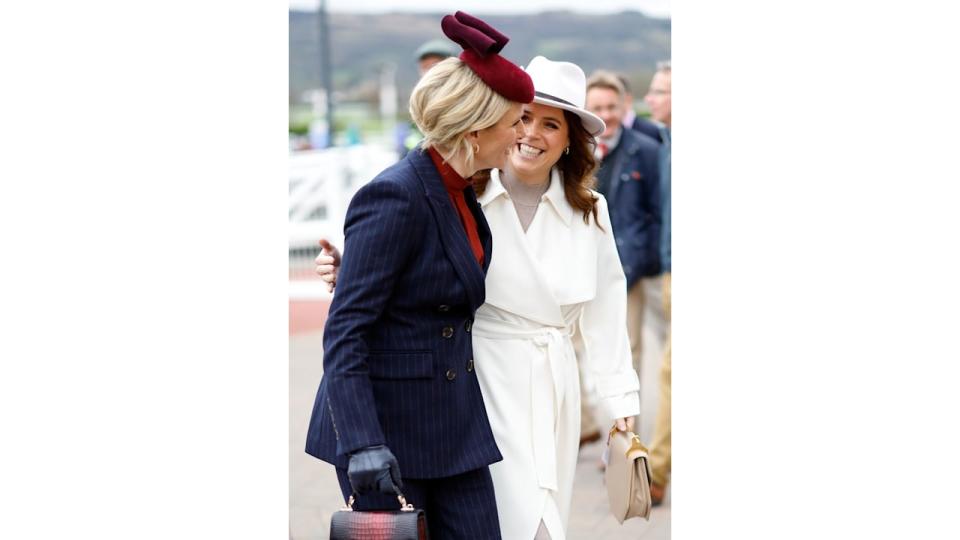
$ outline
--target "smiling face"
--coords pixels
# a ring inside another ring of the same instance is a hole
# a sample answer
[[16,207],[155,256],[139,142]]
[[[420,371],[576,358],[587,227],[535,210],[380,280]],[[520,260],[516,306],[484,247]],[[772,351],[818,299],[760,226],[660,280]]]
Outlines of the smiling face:
[[521,104],[513,103],[506,113],[500,119],[497,124],[476,132],[475,137],[470,141],[479,145],[479,150],[474,156],[474,170],[481,170],[504,167],[509,153],[521,135],[523,127],[521,121]]
[[525,133],[510,155],[510,168],[519,179],[539,182],[549,178],[550,170],[560,158],[564,150],[569,144],[568,125],[562,109],[534,103],[523,105],[522,121]]
[[606,128],[601,137],[605,139],[613,137],[620,128],[625,112],[621,96],[614,89],[601,86],[595,86],[588,89],[586,96],[586,109],[600,117],[604,121]]

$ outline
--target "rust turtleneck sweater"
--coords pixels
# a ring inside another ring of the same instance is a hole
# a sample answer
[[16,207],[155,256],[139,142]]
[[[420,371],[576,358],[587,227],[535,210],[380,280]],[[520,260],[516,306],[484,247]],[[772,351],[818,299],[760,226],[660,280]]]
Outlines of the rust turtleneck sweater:
[[464,195],[464,190],[473,184],[468,180],[463,178],[450,166],[444,162],[443,158],[432,146],[428,152],[440,175],[453,205],[456,209],[466,233],[470,246],[479,264],[483,266],[484,256],[483,247],[479,238],[477,226],[475,218],[467,205]]

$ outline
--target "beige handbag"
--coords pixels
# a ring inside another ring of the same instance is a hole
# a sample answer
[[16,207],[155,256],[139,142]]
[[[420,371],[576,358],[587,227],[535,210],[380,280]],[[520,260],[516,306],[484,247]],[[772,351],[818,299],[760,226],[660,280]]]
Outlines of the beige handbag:
[[617,431],[615,427],[611,432],[609,444],[609,460],[605,473],[605,479],[611,512],[621,525],[625,520],[634,517],[641,517],[648,520],[651,510],[650,477],[648,465],[648,450],[642,445],[638,436],[631,432]]

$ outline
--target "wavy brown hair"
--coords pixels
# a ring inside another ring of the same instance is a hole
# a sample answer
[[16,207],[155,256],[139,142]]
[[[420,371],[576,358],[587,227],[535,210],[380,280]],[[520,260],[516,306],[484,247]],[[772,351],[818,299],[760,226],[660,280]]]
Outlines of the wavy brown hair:
[[[594,140],[583,127],[579,116],[563,109],[564,116],[567,121],[570,153],[562,153],[556,164],[561,175],[566,200],[575,209],[581,211],[585,223],[589,225],[589,218],[591,214],[600,230],[604,229],[599,225],[597,199],[590,191],[596,184],[595,172],[599,165],[594,155]],[[479,172],[472,177],[474,188],[478,196],[483,194],[490,178],[489,170]]]

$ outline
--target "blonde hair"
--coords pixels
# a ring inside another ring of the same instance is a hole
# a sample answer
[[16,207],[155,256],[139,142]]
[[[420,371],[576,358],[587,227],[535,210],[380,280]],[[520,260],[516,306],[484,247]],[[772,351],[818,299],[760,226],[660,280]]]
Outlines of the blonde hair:
[[453,156],[463,153],[467,168],[473,168],[474,148],[466,138],[467,133],[495,125],[510,109],[513,103],[490,88],[459,58],[451,57],[433,66],[420,80],[412,92],[409,103],[410,115],[424,137],[421,146],[424,150],[435,146],[453,152]]
[[624,97],[626,91],[618,76],[612,72],[604,70],[597,70],[589,77],[586,83],[586,90],[588,91],[595,87],[603,88],[612,90],[616,92],[620,98]]

